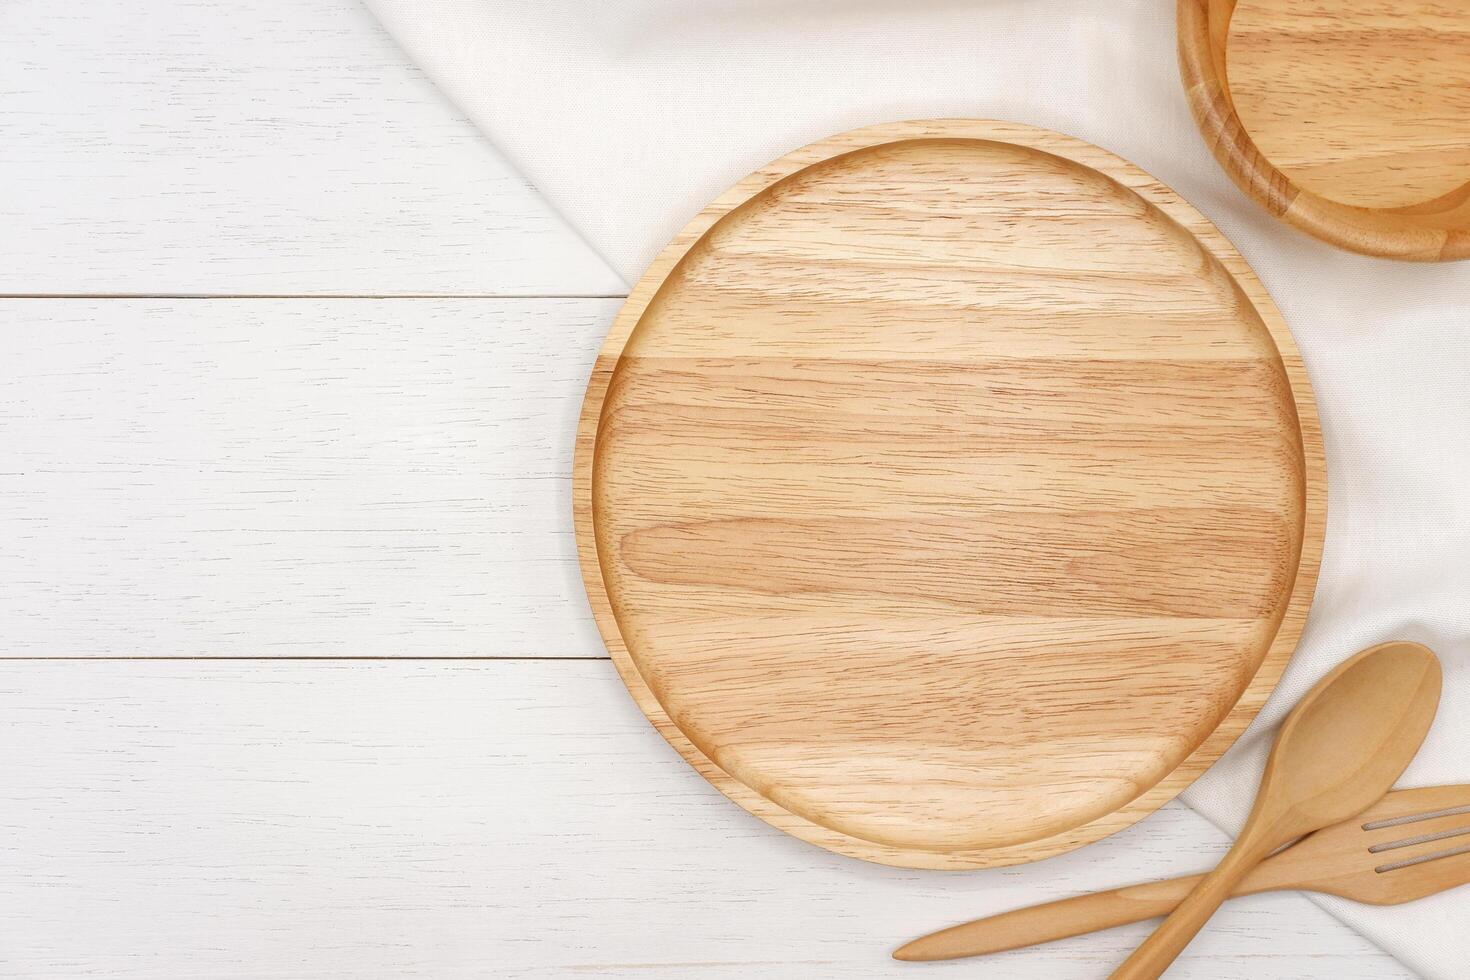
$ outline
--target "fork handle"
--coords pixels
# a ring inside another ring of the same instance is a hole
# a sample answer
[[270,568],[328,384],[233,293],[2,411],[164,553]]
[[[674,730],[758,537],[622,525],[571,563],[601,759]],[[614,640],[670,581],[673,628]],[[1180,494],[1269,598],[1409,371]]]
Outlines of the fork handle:
[[[1083,895],[1029,907],[961,924],[919,938],[894,951],[895,959],[917,961],[955,959],[1024,947],[1168,915],[1205,876],[1195,875]],[[1248,882],[1243,882],[1240,894],[1247,890]]]
[[[950,960],[1022,948],[1169,915],[1206,875],[1197,874],[1062,899],[967,922],[914,939],[894,952],[894,958],[907,961]],[[1230,894],[1233,898],[1282,888],[1281,875],[1263,873],[1268,862],[1256,867]]]

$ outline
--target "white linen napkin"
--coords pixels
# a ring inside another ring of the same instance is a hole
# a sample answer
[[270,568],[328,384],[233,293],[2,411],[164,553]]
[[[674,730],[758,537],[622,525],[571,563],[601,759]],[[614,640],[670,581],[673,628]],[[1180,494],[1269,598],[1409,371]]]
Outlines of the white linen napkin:
[[[631,284],[660,247],[712,197],[753,169],[800,145],[836,132],[880,121],[948,116],[1005,119],[1050,128],[1096,143],[1142,166],[1182,194],[1234,240],[1277,301],[1305,356],[1321,411],[1329,466],[1329,517],[1325,558],[1308,631],[1275,697],[1239,745],[1183,798],[1232,832],[1243,821],[1274,725],[1316,679],[1348,654],[1379,641],[1403,637],[1428,644],[1444,661],[1447,683],[1438,721],[1404,785],[1470,781],[1470,398],[1470,265],[1411,265],[1341,253],[1276,222],[1236,190],[1214,163],[1194,127],[1176,71],[1173,0],[708,0],[627,0],[577,3],[534,0],[368,0],[369,6],[415,60]],[[1398,908],[1381,910],[1323,898],[1324,907],[1429,978],[1455,980],[1470,970],[1470,888]]]

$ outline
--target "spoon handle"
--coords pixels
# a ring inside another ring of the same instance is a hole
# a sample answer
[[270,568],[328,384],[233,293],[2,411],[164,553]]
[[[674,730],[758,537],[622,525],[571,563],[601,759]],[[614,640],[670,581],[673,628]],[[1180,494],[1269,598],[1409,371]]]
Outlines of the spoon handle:
[[1213,872],[1204,877],[1157,929],[1111,976],[1111,980],[1154,980],[1162,975],[1189,944],[1212,915],[1246,877],[1269,853],[1270,848],[1242,836]]

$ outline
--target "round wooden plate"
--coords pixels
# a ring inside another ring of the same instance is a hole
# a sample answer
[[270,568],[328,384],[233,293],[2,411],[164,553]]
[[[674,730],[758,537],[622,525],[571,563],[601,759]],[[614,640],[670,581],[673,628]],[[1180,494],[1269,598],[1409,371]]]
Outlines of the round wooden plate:
[[742,181],[695,218],[654,262],[618,315],[591,377],[578,436],[573,492],[583,574],[600,629],[627,687],[662,734],[721,791],[767,822],[836,852],[903,867],[978,868],[1042,859],[1122,829],[1163,804],[1221,755],[1266,701],[1297,641],[1313,590],[1324,524],[1324,469],[1318,425],[1300,357],[1272,302],[1240,256],[1203,217],[1157,181],[1115,156],[1072,138],[1011,123],[947,120],[882,125],[835,136],[792,153]]
[[1276,216],[1334,245],[1366,254],[1425,261],[1470,259],[1470,4],[1401,0],[1332,0],[1331,4],[1290,0],[1178,0],[1178,40],[1182,75],[1194,115],[1208,144],[1233,181]]

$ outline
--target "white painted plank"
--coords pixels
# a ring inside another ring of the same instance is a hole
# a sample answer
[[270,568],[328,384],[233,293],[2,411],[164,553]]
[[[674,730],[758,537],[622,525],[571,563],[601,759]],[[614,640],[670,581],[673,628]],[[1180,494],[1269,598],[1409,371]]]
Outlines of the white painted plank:
[[[217,662],[0,663],[0,962],[7,977],[202,977],[786,977],[987,976],[1062,980],[1103,976],[1146,932],[1139,926],[976,962],[917,967],[888,960],[892,943],[959,918],[1132,880],[1199,869],[1219,855],[1226,842],[1203,819],[1176,805],[1115,838],[1037,866],[967,874],[895,870],[841,858],[779,834],[726,801],[679,760],[636,712],[607,662],[478,661],[461,663]],[[1410,974],[1296,894],[1242,900],[1223,911],[1170,977],[1224,980],[1398,978]]]
[[596,294],[621,292],[623,284],[411,65],[357,0],[157,0],[142,7],[126,0],[8,0],[0,9],[0,294],[368,294],[403,293]]
[[0,301],[0,644],[7,656],[604,656],[580,582],[571,530],[571,449],[583,388],[617,300],[18,300]]

